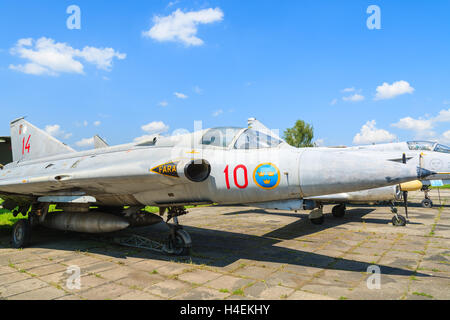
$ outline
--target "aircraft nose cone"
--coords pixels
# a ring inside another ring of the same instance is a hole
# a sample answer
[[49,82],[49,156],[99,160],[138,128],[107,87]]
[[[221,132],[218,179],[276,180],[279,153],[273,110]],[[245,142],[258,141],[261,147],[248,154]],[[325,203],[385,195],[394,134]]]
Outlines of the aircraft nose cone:
[[388,158],[378,152],[360,152],[320,150],[315,150],[311,149],[304,152],[301,157],[300,168],[300,186],[304,196],[314,196],[357,191],[388,186],[417,179],[432,174],[432,172],[423,168],[419,168],[418,161],[410,161],[405,164],[388,160]]
[[437,174],[436,172],[420,167],[418,167],[417,170],[417,177],[420,179],[422,179],[432,175]]

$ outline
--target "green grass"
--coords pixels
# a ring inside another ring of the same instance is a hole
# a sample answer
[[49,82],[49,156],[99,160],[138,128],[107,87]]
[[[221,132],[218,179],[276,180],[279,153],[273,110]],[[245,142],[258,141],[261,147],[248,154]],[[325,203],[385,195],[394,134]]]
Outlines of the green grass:
[[438,187],[430,186],[431,189],[450,189],[450,185],[443,185],[445,186]]
[[[19,213],[15,218],[12,213],[12,212],[6,209],[4,209],[0,208],[0,229],[4,228],[5,229],[10,228],[20,219],[27,218],[27,216],[23,216]],[[144,210],[150,213],[158,213],[159,211],[159,207],[151,206],[146,206]],[[49,210],[49,212],[61,211],[63,210],[58,209],[57,210],[55,205],[50,205]],[[185,209],[197,207],[195,206],[186,206]],[[0,199],[0,206],[3,201],[4,200]],[[203,206],[208,206],[206,205],[200,205]]]
[[413,292],[412,294],[414,295],[428,297],[428,298],[432,298],[434,297],[430,295],[422,292]]
[[10,228],[19,220],[24,218],[26,218],[21,215],[20,214],[15,217],[13,215],[9,210],[4,209],[0,209],[0,229],[6,228]]
[[233,295],[245,296],[244,295],[244,293],[242,289],[237,289],[239,290],[235,290],[233,293]]

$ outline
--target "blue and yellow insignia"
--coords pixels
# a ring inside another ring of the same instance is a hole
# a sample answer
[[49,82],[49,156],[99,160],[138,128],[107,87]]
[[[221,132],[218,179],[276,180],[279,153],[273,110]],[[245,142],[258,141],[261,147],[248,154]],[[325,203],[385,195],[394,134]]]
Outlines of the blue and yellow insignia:
[[177,172],[177,166],[178,162],[172,162],[174,161],[159,165],[149,170],[155,173],[167,176],[174,177],[179,177],[179,176]]
[[274,165],[270,163],[263,163],[256,167],[253,174],[253,178],[256,185],[264,189],[268,190],[273,189],[277,187],[280,181],[280,173],[278,168]]

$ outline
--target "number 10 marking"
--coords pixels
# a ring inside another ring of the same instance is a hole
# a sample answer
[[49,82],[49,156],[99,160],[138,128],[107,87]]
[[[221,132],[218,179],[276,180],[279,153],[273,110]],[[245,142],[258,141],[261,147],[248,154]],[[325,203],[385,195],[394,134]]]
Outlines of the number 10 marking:
[[[245,189],[248,185],[247,168],[243,165],[239,165],[235,167],[233,173],[233,177],[235,186],[241,189]],[[227,189],[231,189],[230,185],[229,176],[229,166],[227,165],[224,171],[225,176],[225,180],[227,188]],[[244,180],[244,184],[242,185],[239,184],[237,180],[237,177],[238,169],[242,169],[243,170]]]

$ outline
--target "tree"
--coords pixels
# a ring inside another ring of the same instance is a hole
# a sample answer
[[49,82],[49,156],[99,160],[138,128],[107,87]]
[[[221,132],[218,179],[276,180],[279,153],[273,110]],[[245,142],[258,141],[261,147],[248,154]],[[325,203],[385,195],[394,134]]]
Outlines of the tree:
[[289,128],[284,131],[284,138],[286,142],[292,146],[297,147],[313,147],[316,145],[312,141],[314,134],[314,130],[311,125],[306,123],[302,120],[297,120],[293,128]]

